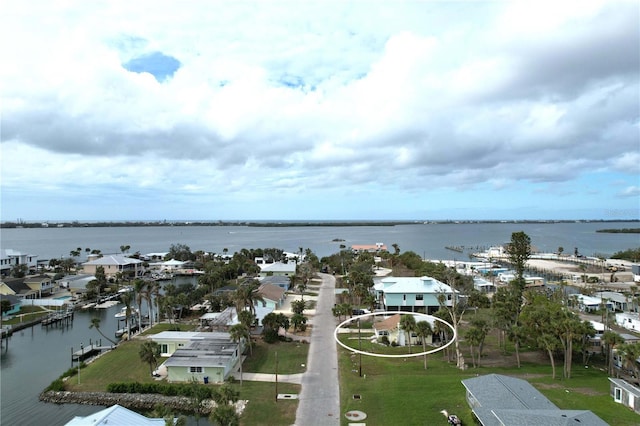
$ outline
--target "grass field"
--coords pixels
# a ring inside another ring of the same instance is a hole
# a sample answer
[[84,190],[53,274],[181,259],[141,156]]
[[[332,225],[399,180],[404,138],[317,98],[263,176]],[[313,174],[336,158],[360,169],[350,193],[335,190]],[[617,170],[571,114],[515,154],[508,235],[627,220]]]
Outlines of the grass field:
[[[446,419],[439,412],[444,409],[459,416],[466,425],[474,425],[475,421],[465,399],[465,389],[460,380],[483,374],[497,373],[523,378],[530,382],[560,408],[592,411],[609,424],[627,426],[640,424],[640,416],[612,400],[609,394],[609,384],[606,373],[595,364],[586,368],[575,359],[571,380],[551,379],[551,369],[545,357],[526,347],[522,354],[524,361],[520,370],[504,359],[513,361],[513,353],[503,354],[501,349],[496,349],[495,336],[490,336],[482,367],[461,371],[439,354],[428,356],[428,369],[424,370],[423,357],[381,358],[362,356],[362,376],[359,375],[360,357],[341,348],[338,350],[341,399],[342,425],[346,426],[350,422],[343,415],[349,410],[360,410],[367,414],[366,425],[447,425]],[[81,370],[79,385],[75,374],[66,383],[66,389],[73,391],[104,391],[109,383],[124,381],[150,382],[154,380],[149,373],[149,366],[139,360],[138,352],[142,338],[123,343],[116,349],[96,360]],[[296,400],[277,400],[275,383],[250,382],[245,380],[242,386],[238,383],[231,385],[239,390],[241,399],[250,400],[240,422],[244,425],[293,425],[298,404]],[[280,342],[269,345],[259,340],[243,365],[244,372],[275,373],[275,353],[278,352],[278,373],[283,375],[304,372],[309,345],[295,342]],[[279,382],[277,393],[300,393],[300,386]],[[408,348],[376,347],[377,352],[394,353],[406,353]],[[358,340],[352,336],[342,335],[351,347],[358,347]],[[176,326],[164,324],[156,326],[151,332],[156,333]],[[372,343],[362,338],[362,350],[373,349]],[[413,353],[420,352],[423,348],[414,346]],[[465,346],[465,357],[469,352]]]
[[[613,425],[640,425],[640,416],[613,401],[609,394],[609,384],[606,373],[597,368],[585,368],[579,364],[575,365],[571,380],[552,380],[549,364],[523,363],[520,369],[516,367],[483,367],[461,371],[437,354],[428,356],[428,369],[424,370],[423,357],[389,358],[362,357],[362,378],[359,374],[360,357],[343,349],[339,349],[339,361],[341,392],[341,411],[360,410],[367,414],[366,425],[446,425],[447,421],[440,411],[445,410],[458,415],[465,424],[476,424],[465,398],[465,389],[460,380],[478,375],[494,373],[519,377],[529,381],[555,404],[562,409],[591,410],[606,422]],[[350,422],[343,416],[340,423],[346,426]],[[389,348],[389,353],[398,350]],[[353,340],[350,345],[355,348]]]

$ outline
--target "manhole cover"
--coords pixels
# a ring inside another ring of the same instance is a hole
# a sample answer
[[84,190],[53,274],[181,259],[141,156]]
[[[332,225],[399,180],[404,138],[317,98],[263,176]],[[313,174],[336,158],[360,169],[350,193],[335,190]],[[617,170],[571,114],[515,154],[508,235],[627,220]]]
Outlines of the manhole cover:
[[361,395],[359,394],[354,394],[353,397],[354,400],[359,400],[361,399]]
[[358,421],[366,419],[367,415],[363,412],[358,410],[353,410],[346,413],[345,412],[345,417],[350,420],[354,420]]

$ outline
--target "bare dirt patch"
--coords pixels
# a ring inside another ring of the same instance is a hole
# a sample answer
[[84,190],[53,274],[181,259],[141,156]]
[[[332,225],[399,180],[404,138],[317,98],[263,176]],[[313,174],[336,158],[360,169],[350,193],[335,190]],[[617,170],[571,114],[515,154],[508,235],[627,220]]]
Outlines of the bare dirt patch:
[[[599,392],[593,389],[589,388],[571,388],[570,392],[574,392],[589,396],[598,396],[605,395],[605,393]],[[540,389],[561,389],[565,387],[559,384],[535,383],[535,386]]]

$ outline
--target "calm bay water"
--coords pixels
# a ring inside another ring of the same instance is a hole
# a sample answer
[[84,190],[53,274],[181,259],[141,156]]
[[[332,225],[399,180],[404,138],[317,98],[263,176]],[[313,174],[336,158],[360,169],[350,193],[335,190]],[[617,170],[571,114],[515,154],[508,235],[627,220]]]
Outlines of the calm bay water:
[[[597,229],[638,227],[638,223],[566,223],[532,224],[509,223],[493,224],[422,224],[393,226],[305,227],[262,228],[241,226],[72,228],[0,229],[0,247],[38,255],[40,259],[68,257],[69,251],[78,248],[100,249],[104,253],[118,253],[120,245],[131,245],[130,251],[144,253],[168,251],[171,244],[186,244],[194,251],[222,252],[225,247],[232,253],[243,248],[261,248],[274,247],[294,252],[300,247],[311,249],[320,257],[339,251],[339,245],[385,243],[390,248],[396,242],[402,251],[410,250],[430,259],[453,259],[466,260],[468,251],[460,253],[447,250],[445,246],[463,246],[474,249],[509,242],[512,232],[523,231],[529,235],[534,246],[544,252],[555,251],[562,245],[566,253],[572,253],[576,246],[581,254],[589,256],[596,254],[610,255],[617,251],[640,246],[638,234],[619,234],[595,233]],[[84,416],[101,409],[93,406],[43,404],[38,401],[38,394],[71,366],[70,357],[71,347],[78,348],[80,344],[102,339],[97,330],[88,328],[91,317],[97,315],[101,317],[101,330],[111,337],[117,328],[117,320],[112,316],[121,308],[117,306],[105,310],[89,312],[77,312],[73,326],[46,329],[39,325],[16,333],[10,338],[7,349],[3,348],[0,360],[0,425],[63,425],[76,415]],[[207,424],[206,420],[200,418],[199,425]],[[346,240],[342,242],[331,241],[336,238]]]
[[[430,259],[450,259],[454,255],[462,256],[444,248],[448,246],[483,247],[509,242],[512,232],[524,231],[531,237],[532,245],[545,252],[556,251],[561,245],[567,253],[573,253],[575,247],[584,255],[604,254],[609,255],[621,250],[637,247],[640,243],[639,234],[624,234],[596,233],[597,229],[639,227],[638,223],[621,222],[609,223],[490,223],[468,224],[424,224],[389,226],[299,227],[194,226],[83,228],[69,228],[1,229],[0,247],[38,255],[40,259],[68,257],[70,251],[80,247],[84,252],[85,248],[98,249],[105,253],[119,253],[121,245],[129,245],[131,253],[167,252],[172,244],[186,244],[192,251],[221,252],[225,247],[232,253],[243,248],[263,248],[274,247],[293,252],[298,251],[299,247],[310,248],[320,257],[339,251],[339,245],[386,243],[390,250],[392,244],[397,243],[402,251],[410,250]],[[341,238],[345,242],[333,242]]]

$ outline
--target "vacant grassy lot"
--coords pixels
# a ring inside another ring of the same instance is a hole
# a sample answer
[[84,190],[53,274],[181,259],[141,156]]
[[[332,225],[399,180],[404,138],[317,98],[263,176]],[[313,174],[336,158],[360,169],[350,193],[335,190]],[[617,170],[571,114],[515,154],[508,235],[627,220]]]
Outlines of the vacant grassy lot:
[[[362,356],[362,378],[359,374],[360,357],[341,348],[339,356],[342,413],[352,410],[361,410],[367,414],[366,425],[447,425],[446,418],[439,412],[444,409],[459,416],[464,424],[475,424],[472,413],[465,399],[465,389],[460,380],[484,374],[494,373],[515,376],[528,380],[555,404],[562,409],[590,410],[611,425],[640,425],[640,416],[614,402],[609,395],[609,384],[606,373],[597,368],[585,368],[579,363],[575,364],[571,380],[551,380],[551,368],[545,363],[523,363],[520,369],[514,366],[504,367],[483,367],[462,371],[446,361],[440,353],[428,356],[428,369],[424,370],[423,357],[386,359]],[[357,341],[350,340],[350,345],[357,348]],[[348,420],[343,417],[341,425],[348,425]],[[415,348],[414,353],[422,349]]]

